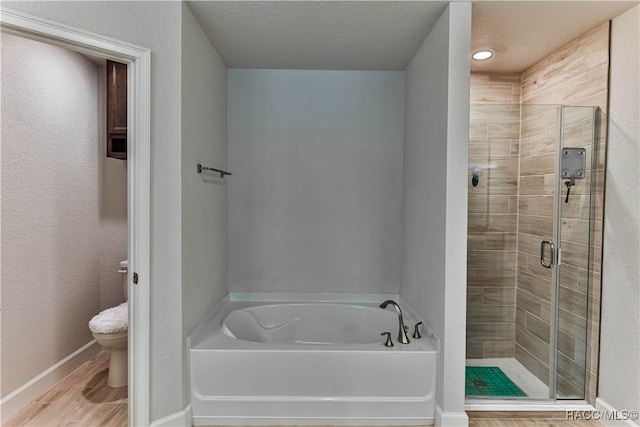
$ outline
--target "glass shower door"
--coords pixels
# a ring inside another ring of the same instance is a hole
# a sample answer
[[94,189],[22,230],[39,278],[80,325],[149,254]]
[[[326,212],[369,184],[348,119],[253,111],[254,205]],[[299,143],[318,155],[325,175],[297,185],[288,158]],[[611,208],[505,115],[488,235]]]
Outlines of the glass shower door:
[[556,203],[555,244],[556,248],[555,289],[553,305],[555,309],[554,335],[551,347],[551,358],[554,368],[550,373],[550,397],[557,399],[584,399],[587,373],[589,314],[589,291],[592,278],[592,267],[597,268],[597,263],[592,262],[594,257],[592,241],[592,190],[597,168],[595,162],[597,110],[593,107],[575,107],[563,106],[559,110],[560,131],[555,205]]
[[468,203],[467,333],[466,394],[468,398],[493,399],[525,399],[543,401],[562,399],[585,399],[590,370],[589,337],[591,322],[589,308],[590,284],[598,279],[600,249],[592,243],[601,226],[592,221],[595,200],[602,195],[593,195],[595,171],[602,169],[602,160],[597,161],[597,112],[595,108],[529,104],[515,105],[472,105],[470,125]]

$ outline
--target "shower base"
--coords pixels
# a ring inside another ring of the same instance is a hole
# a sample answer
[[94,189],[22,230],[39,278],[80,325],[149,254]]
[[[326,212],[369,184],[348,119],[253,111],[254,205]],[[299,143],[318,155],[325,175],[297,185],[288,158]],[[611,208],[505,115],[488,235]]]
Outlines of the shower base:
[[508,378],[512,381],[530,398],[549,398],[549,388],[540,380],[528,370],[519,362],[514,358],[489,358],[487,359],[466,359],[466,366],[496,366],[500,368]]

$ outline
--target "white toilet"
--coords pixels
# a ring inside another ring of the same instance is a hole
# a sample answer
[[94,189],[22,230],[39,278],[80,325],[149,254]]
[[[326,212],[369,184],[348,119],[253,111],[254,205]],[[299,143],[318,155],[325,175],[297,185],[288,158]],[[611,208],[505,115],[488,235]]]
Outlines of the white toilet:
[[118,306],[107,309],[92,318],[89,323],[89,327],[96,341],[103,347],[111,351],[110,361],[107,384],[111,387],[115,388],[127,386],[128,382],[128,307],[127,302],[128,292],[128,261],[126,260],[120,262],[120,269],[117,271],[122,274],[123,287],[125,302]]

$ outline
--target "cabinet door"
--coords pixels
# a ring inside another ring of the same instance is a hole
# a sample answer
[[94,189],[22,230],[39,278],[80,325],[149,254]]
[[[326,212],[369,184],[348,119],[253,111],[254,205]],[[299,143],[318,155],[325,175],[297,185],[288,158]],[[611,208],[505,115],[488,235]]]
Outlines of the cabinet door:
[[127,65],[111,61],[107,61],[107,156],[118,158],[126,158],[127,109]]

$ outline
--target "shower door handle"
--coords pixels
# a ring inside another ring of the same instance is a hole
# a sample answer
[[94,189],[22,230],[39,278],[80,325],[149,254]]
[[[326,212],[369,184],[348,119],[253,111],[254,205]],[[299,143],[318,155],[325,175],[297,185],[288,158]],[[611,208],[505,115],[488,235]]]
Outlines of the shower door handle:
[[[549,269],[553,267],[555,256],[555,247],[553,243],[547,240],[542,240],[540,247],[540,262],[542,266]],[[545,245],[548,245],[550,249],[548,265],[545,261]]]

